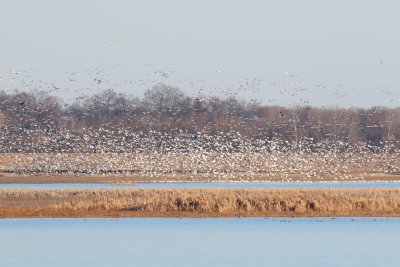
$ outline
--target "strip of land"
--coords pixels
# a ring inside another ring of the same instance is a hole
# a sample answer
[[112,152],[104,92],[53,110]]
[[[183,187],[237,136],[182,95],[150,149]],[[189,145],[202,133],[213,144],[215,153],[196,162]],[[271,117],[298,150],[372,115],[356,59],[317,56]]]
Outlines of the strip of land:
[[334,217],[357,216],[388,217],[400,217],[400,188],[375,188],[361,189],[334,188],[330,189],[100,189],[96,190],[86,189],[59,189],[55,190],[33,189],[0,189],[0,218],[83,217],[240,217]]
[[281,179],[274,177],[262,175],[246,174],[245,173],[234,176],[228,178],[224,175],[210,177],[209,175],[197,174],[181,174],[177,175],[167,174],[138,175],[112,174],[103,175],[89,174],[76,175],[72,174],[60,174],[56,175],[52,174],[8,174],[0,173],[0,184],[51,184],[66,183],[83,184],[87,183],[104,184],[129,185],[137,183],[160,182],[265,182],[291,182],[314,181],[314,182],[323,181],[400,181],[400,175],[377,174],[365,174],[357,179],[344,179],[339,175],[320,178],[316,177],[305,179],[299,175],[292,175],[289,180],[288,178]]
[[320,153],[195,153],[190,154],[174,153],[135,154],[115,153],[100,153],[96,154],[74,153],[0,153],[0,183],[126,183],[149,182],[185,182],[236,181],[376,181],[387,181],[400,180],[400,158],[398,153],[378,153],[362,152],[354,153],[322,152]]

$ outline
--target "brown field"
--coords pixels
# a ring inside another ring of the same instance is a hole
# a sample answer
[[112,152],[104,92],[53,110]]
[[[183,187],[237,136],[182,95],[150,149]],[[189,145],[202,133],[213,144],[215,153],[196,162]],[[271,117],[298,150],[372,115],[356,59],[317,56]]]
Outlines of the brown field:
[[333,189],[125,189],[75,190],[71,189],[55,190],[20,189],[0,189],[0,218],[62,217],[234,217],[238,216],[253,217],[279,216],[290,217],[315,217],[366,216],[387,216],[396,217],[400,216],[400,189],[384,188],[354,189],[337,188]]
[[0,153],[0,183],[127,183],[161,181],[286,181],[311,181],[400,180],[400,155],[385,153],[344,153],[324,152],[326,153],[296,154],[272,153],[208,153],[186,154],[175,153],[161,154],[138,154],[116,153],[101,154],[73,153],[31,153]]

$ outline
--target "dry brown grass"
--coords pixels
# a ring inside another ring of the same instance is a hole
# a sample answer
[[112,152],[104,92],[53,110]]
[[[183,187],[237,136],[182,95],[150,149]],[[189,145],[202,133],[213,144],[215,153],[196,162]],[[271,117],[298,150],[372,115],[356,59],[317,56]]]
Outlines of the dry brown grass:
[[347,216],[400,216],[400,189],[386,188],[353,189],[336,188],[332,189],[120,189],[76,190],[71,189],[57,190],[13,189],[0,189],[0,218],[21,217],[220,217],[243,216],[287,216],[291,217],[316,216],[328,217]]

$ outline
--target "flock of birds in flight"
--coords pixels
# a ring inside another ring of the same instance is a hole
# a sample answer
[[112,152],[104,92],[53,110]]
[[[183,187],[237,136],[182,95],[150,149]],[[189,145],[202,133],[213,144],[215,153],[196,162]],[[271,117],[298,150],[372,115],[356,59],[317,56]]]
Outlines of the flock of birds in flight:
[[[46,175],[65,174],[130,175],[143,175],[160,180],[160,174],[172,177],[183,177],[187,180],[193,181],[206,179],[210,181],[249,180],[273,180],[277,181],[310,180],[362,180],[368,176],[373,178],[380,175],[400,175],[399,151],[387,153],[387,147],[372,154],[369,145],[360,146],[355,149],[344,149],[346,143],[339,143],[337,147],[321,144],[303,143],[304,148],[292,153],[282,140],[251,140],[244,138],[238,133],[219,133],[215,135],[200,133],[195,134],[182,131],[174,134],[151,131],[147,134],[121,129],[109,129],[101,128],[95,131],[87,131],[81,136],[67,131],[57,135],[42,137],[41,144],[25,141],[25,145],[31,149],[36,147],[39,153],[0,153],[0,172],[20,174],[42,174]],[[64,149],[58,152],[46,151],[46,147],[60,146]]]
[[[112,135],[100,131],[83,137],[97,142],[89,142],[84,145],[99,152],[87,154],[84,146],[69,144],[68,133],[62,138],[47,141],[56,143],[63,142],[67,153],[5,154],[0,162],[0,169],[12,172],[23,172],[54,173],[61,172],[106,174],[110,172],[117,173],[143,173],[151,176],[163,173],[172,175],[191,174],[204,174],[213,179],[230,179],[236,177],[251,179],[258,176],[290,181],[297,175],[304,179],[310,179],[314,177],[335,177],[335,179],[361,179],[366,173],[395,174],[400,173],[400,168],[397,158],[385,153],[370,154],[368,147],[360,148],[360,152],[348,151],[338,153],[329,148],[320,150],[324,153],[314,154],[303,151],[291,154],[286,153],[279,142],[271,141],[267,144],[258,144],[250,143],[239,136],[233,137],[231,142],[221,142],[214,136],[199,134],[194,138],[185,133],[172,137],[157,133],[143,138],[140,133],[123,133],[132,142],[127,146],[134,147],[135,153],[125,145],[118,148],[119,140]],[[345,97],[349,91],[342,82],[336,85],[317,82],[312,85],[305,81],[296,73],[285,72],[281,82],[267,82],[259,78],[251,78],[238,81],[234,86],[210,86],[206,80],[185,80],[177,70],[155,70],[151,64],[146,64],[142,67],[149,70],[141,79],[121,80],[112,80],[112,74],[101,68],[87,69],[80,71],[60,73],[58,82],[34,78],[40,72],[20,71],[12,69],[0,74],[0,90],[41,91],[58,97],[63,96],[65,108],[73,101],[82,100],[107,88],[126,88],[149,87],[159,82],[167,83],[172,82],[179,86],[190,88],[192,92],[196,91],[203,99],[215,94],[226,97],[250,96],[250,102],[261,104],[259,95],[265,93],[262,88],[268,87],[270,92],[275,92],[275,96],[280,95],[299,98],[297,105],[312,105],[307,97],[323,90],[331,89],[332,96],[338,99]],[[392,102],[398,101],[399,95],[388,86],[378,85],[377,89],[384,94],[392,97]],[[267,104],[277,105],[282,102],[270,96]],[[120,153],[111,153],[106,150],[112,145]],[[228,70],[215,70],[215,75],[224,75]],[[118,65],[113,65],[110,69],[118,69]],[[206,149],[213,145],[213,149]],[[112,41],[117,43],[122,41]]]
[[[343,82],[337,84],[316,82],[312,83],[299,79],[299,75],[287,72],[283,73],[283,79],[278,82],[272,81],[268,82],[261,78],[247,78],[228,85],[208,83],[206,79],[194,80],[186,80],[181,72],[174,69],[170,70],[164,70],[154,69],[152,64],[146,64],[142,66],[148,70],[140,79],[132,79],[126,80],[112,79],[113,71],[108,72],[104,69],[98,68],[61,73],[57,75],[57,81],[48,81],[44,79],[36,79],[35,76],[41,76],[41,71],[19,71],[12,69],[0,74],[0,90],[9,91],[40,91],[63,98],[66,106],[73,101],[87,98],[103,90],[113,88],[125,95],[127,92],[136,94],[138,89],[143,90],[159,83],[174,84],[181,88],[198,95],[245,98],[252,102],[260,104],[278,105],[291,106],[318,105],[312,97],[316,95],[323,96],[323,100],[334,99],[339,101],[354,92],[354,88],[347,88]],[[395,104],[400,101],[400,91],[390,86],[376,85],[377,92],[390,99],[390,103]],[[223,75],[227,70],[216,70],[215,73]],[[117,70],[119,65],[112,65],[108,70]],[[263,95],[268,95],[268,98],[263,98]]]
[[[371,153],[367,151],[357,152],[352,151],[338,152],[328,150],[323,153],[307,153],[303,151],[295,153],[286,153],[277,149],[272,151],[269,144],[269,153],[251,152],[226,152],[227,147],[223,147],[212,151],[199,149],[192,144],[191,149],[195,152],[187,153],[180,153],[167,148],[169,152],[160,153],[163,149],[159,147],[158,151],[151,151],[151,144],[146,143],[134,153],[11,153],[1,154],[0,169],[4,172],[19,174],[42,174],[46,175],[63,174],[72,174],[76,175],[89,174],[105,175],[109,174],[118,175],[143,175],[149,177],[160,177],[160,175],[166,175],[170,177],[185,177],[184,180],[193,181],[199,179],[213,181],[219,181],[240,180],[244,181],[259,180],[289,181],[298,180],[332,180],[341,181],[362,180],[367,177],[371,178],[388,175],[400,175],[400,167],[397,153]],[[151,141],[151,137],[146,139],[142,141]],[[152,140],[154,144],[160,140]],[[221,144],[222,147],[230,144]]]

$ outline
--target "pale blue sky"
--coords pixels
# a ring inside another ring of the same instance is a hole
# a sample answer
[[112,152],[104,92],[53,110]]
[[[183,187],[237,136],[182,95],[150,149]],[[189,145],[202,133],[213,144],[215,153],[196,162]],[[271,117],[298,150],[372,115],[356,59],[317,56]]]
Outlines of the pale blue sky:
[[[56,94],[62,97],[69,97],[84,93],[91,93],[106,88],[114,88],[119,91],[139,96],[156,82],[162,82],[179,87],[189,94],[194,95],[198,93],[226,95],[232,94],[268,104],[295,104],[361,106],[385,105],[400,106],[400,15],[400,2],[395,0],[379,1],[321,1],[304,0],[282,1],[229,1],[225,0],[185,1],[181,0],[147,1],[55,1],[45,0],[27,1],[3,1],[0,16],[0,89],[11,90],[15,89],[28,90],[41,86],[45,88],[54,85],[58,88]],[[25,69],[28,73],[14,74]],[[68,72],[80,72],[76,76]]]

